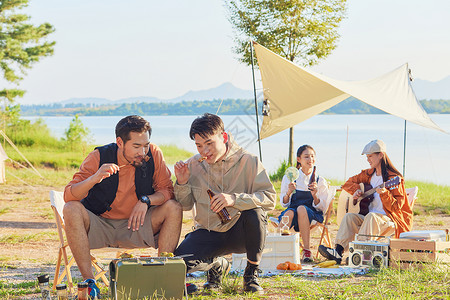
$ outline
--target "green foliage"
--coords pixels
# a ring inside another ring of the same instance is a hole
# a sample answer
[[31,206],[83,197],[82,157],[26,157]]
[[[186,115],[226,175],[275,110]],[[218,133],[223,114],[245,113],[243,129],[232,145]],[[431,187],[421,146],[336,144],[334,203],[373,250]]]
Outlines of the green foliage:
[[[199,115],[207,112],[216,113],[220,105],[220,115],[239,115],[243,114],[254,113],[254,102],[250,100],[232,99],[224,100],[198,101],[184,101],[177,103],[131,103],[116,105],[101,105],[94,107],[84,104],[64,106],[55,104],[37,105],[32,105],[22,106],[22,114],[30,116],[42,115],[51,116],[72,115],[76,114],[86,116],[120,116],[134,114],[147,115]],[[261,105],[258,110],[261,111]]]
[[65,132],[65,140],[72,149],[76,149],[80,147],[83,149],[86,149],[88,144],[92,142],[92,139],[90,131],[87,127],[84,126],[78,115],[75,116],[70,123],[68,128]]
[[[6,81],[17,85],[23,78],[22,76],[26,74],[26,70],[31,68],[34,63],[38,62],[41,58],[52,55],[55,42],[46,41],[48,37],[54,30],[53,26],[48,23],[44,23],[36,26],[30,23],[30,17],[24,14],[16,13],[16,10],[20,10],[28,5],[28,0],[2,0],[0,4],[0,69],[3,77]],[[18,89],[5,89],[0,90],[0,99],[4,104],[5,111],[1,111],[2,119],[8,122],[11,117],[17,117],[17,113],[20,112],[20,106],[14,106],[16,97],[22,97],[26,91]],[[12,120],[13,123],[17,120]]]
[[224,2],[229,14],[229,20],[236,32],[236,43],[235,52],[240,56],[240,60],[247,64],[251,64],[249,38],[291,61],[310,66],[318,63],[320,59],[327,57],[336,47],[339,36],[337,29],[346,12],[346,0],[276,0],[233,0]]
[[283,177],[285,174],[286,169],[289,167],[287,160],[283,160],[281,163],[281,164],[274,173],[270,174],[269,175],[270,180],[273,182],[277,181],[281,181]]
[[45,147],[61,147],[60,142],[54,137],[52,135],[49,129],[45,123],[42,119],[37,119],[34,123],[28,120],[20,119],[17,115],[17,118],[10,119],[11,122],[8,123],[6,129],[6,133],[16,146],[31,146],[35,145]]
[[0,55],[0,67],[3,73],[3,77],[8,81],[16,83],[22,79],[21,75],[25,73],[25,69],[31,68],[32,64],[39,61],[43,57],[48,56],[53,54],[53,47],[56,42],[51,42],[43,41],[55,30],[50,24],[46,23],[36,26],[29,23],[30,17],[26,15],[14,13],[16,9],[21,9],[28,5],[28,0],[6,0],[0,2],[0,22],[1,26],[0,41],[2,45]]
[[25,69],[31,68],[32,64],[39,61],[43,57],[52,55],[55,42],[46,41],[47,38],[54,30],[53,26],[48,23],[44,23],[37,26],[30,23],[30,16],[23,14],[16,13],[16,10],[24,8],[28,5],[29,0],[4,0],[0,2],[0,22],[1,26],[0,39],[1,46],[0,51],[0,67],[3,73],[3,77],[10,82],[16,83],[22,79],[21,75],[25,74]]
[[[178,103],[145,103],[114,105],[99,105],[95,107],[81,104],[77,105],[64,106],[60,104],[51,104],[25,105],[21,106],[21,114],[27,116],[71,116],[75,114],[86,116],[119,116],[128,115],[136,113],[137,106],[142,115],[199,115],[205,112],[215,113],[222,100],[210,100],[208,101],[185,101]],[[350,96],[349,98],[329,109],[323,112],[323,114],[385,114],[385,112],[368,105],[361,101]],[[219,113],[220,115],[241,115],[254,113],[254,102],[251,100],[243,100],[227,99],[222,102]],[[421,103],[427,113],[450,113],[450,100],[422,100]],[[261,104],[257,109],[261,111]]]
[[448,100],[421,100],[420,102],[422,106],[426,111],[428,113],[439,113],[450,114],[450,101]]

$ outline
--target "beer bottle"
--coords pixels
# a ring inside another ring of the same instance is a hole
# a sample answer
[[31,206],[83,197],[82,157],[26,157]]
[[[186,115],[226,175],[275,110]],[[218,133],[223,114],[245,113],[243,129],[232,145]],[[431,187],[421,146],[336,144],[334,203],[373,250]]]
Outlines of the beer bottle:
[[309,182],[309,184],[312,184],[315,180],[316,165],[315,167],[314,165],[313,169]]
[[[231,220],[231,218],[226,208],[223,208],[221,211],[217,212],[218,215],[220,219],[222,224],[224,224]],[[210,190],[212,189],[208,189],[207,192],[210,199],[211,201],[215,194]]]

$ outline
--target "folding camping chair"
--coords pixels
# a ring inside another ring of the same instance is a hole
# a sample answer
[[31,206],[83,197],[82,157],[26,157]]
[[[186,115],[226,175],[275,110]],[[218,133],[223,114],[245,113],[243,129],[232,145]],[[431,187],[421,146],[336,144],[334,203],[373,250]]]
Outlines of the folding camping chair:
[[[333,192],[332,191],[332,196],[327,210],[325,214],[324,221],[320,223],[314,220],[311,224],[310,228],[311,232],[317,228],[321,231],[321,234],[318,245],[322,245],[322,242],[324,242],[324,245],[328,247],[332,248],[332,241],[329,233],[328,226],[330,222],[330,218],[333,211],[333,204],[336,193],[336,192],[339,187],[330,186]],[[319,256],[319,252],[317,249],[316,258],[320,257]]]
[[[52,208],[54,213],[60,242],[56,267],[53,285],[53,289],[56,290],[56,285],[61,283],[66,276],[67,278],[69,292],[72,293],[73,288],[72,275],[71,277],[70,267],[76,262],[72,256],[69,261],[66,250],[68,244],[65,240],[65,228],[63,216],[63,209],[64,205],[63,192],[51,191],[50,193],[50,199]],[[95,270],[96,274],[94,276],[96,280],[100,279],[104,282],[106,286],[109,286],[109,282],[106,276],[105,277],[106,272],[98,263],[95,257],[91,255],[91,263]],[[64,267],[60,275],[61,263],[62,259],[64,263]]]
[[[418,187],[417,186],[415,187],[406,189],[407,198],[410,205],[411,209],[413,209],[415,202],[417,198],[418,191]],[[379,234],[380,238],[378,238],[378,240],[385,236],[390,235],[392,235],[395,231],[395,223],[391,221],[389,221],[388,226],[389,224],[389,227]]]

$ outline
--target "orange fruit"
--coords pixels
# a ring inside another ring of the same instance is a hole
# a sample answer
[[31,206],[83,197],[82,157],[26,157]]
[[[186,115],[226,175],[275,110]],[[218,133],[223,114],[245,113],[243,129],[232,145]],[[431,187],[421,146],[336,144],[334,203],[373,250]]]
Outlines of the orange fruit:
[[288,270],[296,270],[298,269],[297,264],[289,262],[288,265]]
[[280,270],[288,270],[289,265],[286,263],[281,263],[277,265],[277,269]]

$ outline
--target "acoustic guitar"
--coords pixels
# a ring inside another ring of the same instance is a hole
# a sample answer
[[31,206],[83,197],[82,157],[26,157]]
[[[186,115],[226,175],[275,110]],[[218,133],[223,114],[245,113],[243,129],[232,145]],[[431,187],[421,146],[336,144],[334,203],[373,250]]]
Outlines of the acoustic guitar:
[[346,213],[355,213],[363,215],[367,215],[369,211],[369,206],[373,199],[373,195],[376,191],[377,188],[382,188],[384,187],[390,190],[397,188],[400,183],[401,177],[397,176],[373,188],[370,184],[366,184],[360,183],[360,188],[363,193],[361,196],[354,200],[352,195],[344,190],[342,190],[339,198],[337,216],[337,220],[338,226]]

